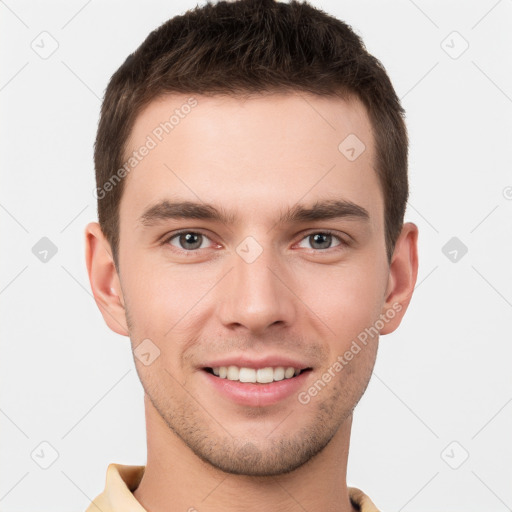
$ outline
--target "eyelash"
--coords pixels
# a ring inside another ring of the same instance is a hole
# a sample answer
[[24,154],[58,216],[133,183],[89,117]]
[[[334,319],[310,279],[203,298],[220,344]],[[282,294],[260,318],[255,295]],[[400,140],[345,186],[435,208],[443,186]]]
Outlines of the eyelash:
[[[326,253],[333,250],[342,250],[350,246],[349,242],[344,239],[333,231],[328,229],[322,230],[312,231],[306,234],[300,239],[299,243],[311,236],[317,234],[329,235],[341,242],[336,246],[325,249],[309,249],[317,253]],[[183,253],[188,253],[192,254],[196,253],[201,249],[194,249],[190,250],[180,249],[171,245],[169,241],[184,234],[199,234],[210,240],[210,238],[206,234],[199,230],[181,230],[170,235],[163,240],[162,245],[170,246],[175,251]]]

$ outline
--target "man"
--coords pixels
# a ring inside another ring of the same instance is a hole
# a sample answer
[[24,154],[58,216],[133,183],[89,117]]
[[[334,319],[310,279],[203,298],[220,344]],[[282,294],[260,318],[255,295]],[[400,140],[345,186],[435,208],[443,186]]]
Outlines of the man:
[[95,148],[99,223],[86,226],[87,267],[94,297],[110,329],[131,339],[135,364],[144,389],[147,435],[147,466],[109,465],[105,489],[87,511],[220,511],[238,510],[377,511],[365,492],[346,485],[346,472],[353,410],[367,387],[375,362],[379,336],[396,330],[409,304],[417,277],[417,226],[403,221],[408,194],[406,130],[400,103],[381,64],[366,51],[359,37],[345,24],[306,3],[242,0],[204,5],[170,20],[149,35],[113,76],[105,94]]

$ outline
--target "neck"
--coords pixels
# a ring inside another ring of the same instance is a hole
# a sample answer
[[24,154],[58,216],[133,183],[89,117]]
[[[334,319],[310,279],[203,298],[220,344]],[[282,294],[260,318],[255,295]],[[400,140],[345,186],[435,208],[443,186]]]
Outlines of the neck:
[[257,477],[225,473],[197,457],[190,449],[166,424],[145,394],[145,402],[147,437],[147,464],[142,480],[133,494],[143,507],[154,512],[168,511],[171,504],[173,510],[224,512],[238,511],[259,512],[266,506],[271,510],[279,507],[279,511],[305,511],[312,512],[330,510],[341,512],[354,512],[348,494],[346,474],[352,416],[346,419],[324,450],[296,470],[282,475]]

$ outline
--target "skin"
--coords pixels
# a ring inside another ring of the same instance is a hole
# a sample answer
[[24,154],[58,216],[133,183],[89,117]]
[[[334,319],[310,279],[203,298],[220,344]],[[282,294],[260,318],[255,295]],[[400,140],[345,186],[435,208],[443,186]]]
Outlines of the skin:
[[[109,328],[131,339],[132,350],[148,337],[160,350],[160,356],[147,366],[133,358],[145,392],[148,455],[145,473],[133,496],[151,512],[169,510],[246,510],[325,511],[353,511],[345,482],[353,410],[366,388],[375,362],[379,337],[375,335],[307,405],[299,402],[295,393],[273,405],[253,407],[234,404],[207,383],[201,365],[219,356],[278,354],[305,361],[311,369],[301,390],[308,390],[349,347],[355,338],[394,306],[395,314],[380,329],[381,336],[397,329],[411,299],[417,275],[417,226],[405,222],[390,265],[386,258],[383,197],[373,165],[375,155],[371,124],[360,101],[291,93],[241,98],[195,96],[199,104],[127,175],[120,210],[119,274],[113,264],[110,247],[96,222],[86,227],[86,261],[93,294]],[[192,219],[169,219],[144,227],[138,219],[148,207],[165,198],[211,203],[235,215],[234,223]],[[298,203],[311,206],[315,201],[332,198],[349,200],[369,211],[369,221],[352,217],[285,224],[277,223],[280,213]],[[138,116],[127,145],[127,154],[141,147],[150,133],[190,96],[175,94],[154,101]],[[367,146],[357,160],[349,161],[337,147],[352,132]],[[248,235],[256,239],[263,251],[253,263],[247,263],[235,250]],[[177,237],[169,239],[180,228],[205,235],[199,249],[192,249]],[[335,233],[323,246],[310,236],[328,229]]]

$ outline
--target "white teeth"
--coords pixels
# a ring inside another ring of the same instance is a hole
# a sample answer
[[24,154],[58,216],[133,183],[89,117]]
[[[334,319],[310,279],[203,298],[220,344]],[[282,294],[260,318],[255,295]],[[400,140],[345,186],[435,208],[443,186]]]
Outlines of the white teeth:
[[279,381],[284,379],[285,377],[285,371],[284,367],[278,367],[274,369],[274,381]]
[[239,374],[239,378],[240,382],[248,382],[255,383],[256,381],[256,371],[255,369],[247,368],[240,368]]
[[239,380],[239,368],[235,366],[229,366],[227,369],[227,379],[232,380]]
[[287,367],[285,371],[285,378],[287,379],[293,377],[295,373],[295,369],[292,367]]
[[274,370],[270,367],[265,367],[267,368],[262,368],[257,370],[256,374],[256,378],[257,382],[262,383],[268,383],[273,382],[274,378]]
[[300,374],[300,369],[292,367],[268,367],[257,369],[233,366],[222,366],[218,367],[212,368],[214,375],[230,380],[251,383],[270,383],[274,381],[278,381],[291,378]]

